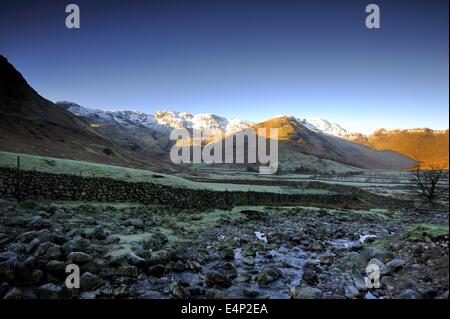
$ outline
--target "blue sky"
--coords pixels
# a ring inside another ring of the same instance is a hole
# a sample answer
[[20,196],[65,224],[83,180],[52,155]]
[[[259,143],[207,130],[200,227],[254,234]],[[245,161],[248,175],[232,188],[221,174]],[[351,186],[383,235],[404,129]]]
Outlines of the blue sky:
[[[229,117],[235,116],[255,122],[283,114],[299,117],[320,117],[335,121],[347,129],[369,133],[380,127],[393,128],[429,127],[436,129],[448,129],[449,98],[448,91],[448,1],[304,1],[218,1],[75,1],[81,8],[81,29],[65,29],[65,1],[18,1],[0,4],[0,54],[5,55],[39,93],[50,100],[71,100],[84,106],[106,109],[136,109],[150,113],[164,108],[193,113],[210,112]],[[381,7],[381,30],[365,29],[365,6],[373,2]]]

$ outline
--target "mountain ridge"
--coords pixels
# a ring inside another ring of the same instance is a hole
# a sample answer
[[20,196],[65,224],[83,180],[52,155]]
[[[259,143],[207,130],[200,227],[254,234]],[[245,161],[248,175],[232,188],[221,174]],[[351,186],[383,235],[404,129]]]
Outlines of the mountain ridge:
[[[218,130],[226,136],[259,124],[235,118],[227,118],[211,113],[202,113],[194,115],[187,112],[171,111],[160,111],[150,114],[134,110],[106,111],[95,109],[86,108],[72,102],[57,102],[57,104],[74,113],[90,120],[91,126],[105,125],[101,130],[116,141],[120,145],[163,158],[167,158],[167,154],[172,144],[167,136],[170,129],[177,128],[207,130]],[[326,143],[329,149],[333,148],[332,144],[343,144],[338,140],[334,140],[330,137],[335,137],[361,145],[379,151],[391,151],[408,156],[421,163],[424,159],[401,147],[385,144],[379,146],[375,143],[368,142],[378,136],[386,136],[401,133],[414,134],[423,133],[448,135],[448,130],[434,130],[426,128],[414,128],[405,130],[380,128],[370,135],[350,132],[338,124],[324,119],[314,119],[300,118],[293,116],[281,116],[259,123],[264,123],[279,118],[288,118],[293,120],[309,132],[330,136]],[[137,127],[146,127],[131,136],[128,131]],[[438,162],[447,167],[448,157],[442,156]],[[145,142],[141,143],[136,135],[144,135]],[[340,158],[340,155],[331,155],[332,159]],[[429,166],[429,160],[425,158],[425,167]],[[317,155],[313,151],[312,155],[324,156],[323,152]],[[345,161],[354,165],[355,161]],[[152,147],[152,151],[148,151],[148,146]],[[121,132],[116,134],[111,131]],[[282,139],[283,132],[279,135]],[[96,121],[102,121],[99,125]],[[340,153],[335,149],[336,154]]]
[[[40,96],[26,81],[23,77],[4,57],[0,56],[0,70],[3,75],[0,79],[0,119],[2,124],[0,128],[1,150],[48,156],[62,157],[128,166],[174,169],[173,164],[168,162],[168,154],[173,143],[170,139],[170,128],[202,129],[218,129],[230,136],[249,127],[281,127],[282,150],[287,154],[284,162],[289,164],[288,158],[295,159],[293,164],[302,166],[301,160],[307,159],[310,163],[311,168],[320,168],[321,160],[334,161],[329,167],[343,164],[368,169],[396,169],[409,167],[414,161],[407,157],[383,148],[376,150],[374,146],[364,142],[366,137],[361,135],[361,140],[356,143],[344,139],[348,131],[337,124],[323,119],[312,121],[303,118],[289,117],[276,118],[256,124],[236,118],[227,118],[211,113],[190,114],[186,112],[160,111],[150,115],[136,110],[106,111],[84,107],[72,102],[60,102],[56,104]],[[381,130],[378,135],[384,135],[385,130]],[[431,130],[424,130],[425,134],[430,134]],[[418,134],[417,129],[412,132]]]
[[20,72],[11,65],[6,58],[0,55],[0,115],[0,150],[10,152],[63,158],[139,168],[175,171],[179,169],[174,165],[153,157],[144,157],[139,154],[123,148],[113,143],[100,134],[82,118],[76,116],[41,96],[29,85]]

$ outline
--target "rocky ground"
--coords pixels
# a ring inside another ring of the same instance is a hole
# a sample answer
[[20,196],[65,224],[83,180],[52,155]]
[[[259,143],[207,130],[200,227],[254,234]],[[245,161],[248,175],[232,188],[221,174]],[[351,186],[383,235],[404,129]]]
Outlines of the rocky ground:
[[[368,299],[405,298],[448,298],[449,281],[448,260],[448,212],[420,211],[416,209],[390,210],[377,209],[365,210],[301,207],[242,207],[227,211],[176,210],[157,206],[80,204],[22,202],[17,203],[0,200],[0,298],[279,298],[364,298]],[[70,289],[65,286],[66,264],[78,264],[81,270],[80,289]],[[365,269],[369,263],[378,265],[381,274],[381,288],[367,288]]]

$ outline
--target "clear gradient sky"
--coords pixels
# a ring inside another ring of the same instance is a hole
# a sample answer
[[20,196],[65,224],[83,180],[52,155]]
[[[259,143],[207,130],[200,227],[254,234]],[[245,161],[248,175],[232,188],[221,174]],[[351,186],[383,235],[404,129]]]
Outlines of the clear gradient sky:
[[[379,127],[392,128],[429,127],[435,129],[448,129],[449,93],[448,1],[410,1],[392,0],[340,1],[332,0],[298,1],[230,0],[190,1],[113,1],[78,0],[64,1],[0,1],[0,53],[8,58],[40,94],[51,100],[70,100],[84,106],[105,109],[135,109],[150,113],[164,108],[193,113],[210,112],[225,116],[257,121],[284,114],[299,117],[320,117],[334,121],[351,130],[369,133]],[[70,3],[79,4],[81,11],[81,30],[65,29],[65,6]],[[381,7],[381,30],[365,29],[365,5],[375,3]]]

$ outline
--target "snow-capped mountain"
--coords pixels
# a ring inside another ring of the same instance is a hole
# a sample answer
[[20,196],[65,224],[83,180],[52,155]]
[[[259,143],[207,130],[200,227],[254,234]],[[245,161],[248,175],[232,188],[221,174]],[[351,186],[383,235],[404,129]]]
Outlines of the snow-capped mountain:
[[[56,103],[72,113],[90,120],[107,121],[115,121],[121,125],[128,126],[138,125],[160,131],[166,131],[172,128],[179,128],[205,130],[218,130],[225,134],[231,134],[247,128],[253,124],[248,121],[236,118],[226,118],[210,113],[202,113],[195,115],[186,112],[166,111],[159,111],[152,114],[148,114],[138,111],[133,110],[105,111],[83,107],[75,103],[63,101]],[[304,118],[298,118],[299,123],[311,130],[339,137],[345,137],[351,133],[337,124],[324,119]]]
[[228,119],[209,113],[204,113],[193,115],[185,112],[165,111],[159,111],[152,114],[147,114],[139,111],[131,110],[126,110],[110,111],[88,108],[84,107],[72,102],[63,101],[55,103],[68,111],[85,119],[92,128],[96,129],[99,133],[113,142],[119,145],[140,153],[164,158],[168,156],[173,141],[170,140],[170,133],[171,129],[195,129],[205,131],[219,131],[220,134],[228,135],[247,128],[253,123],[235,118]]
[[349,133],[346,129],[342,128],[339,124],[330,122],[324,119],[312,119],[300,118],[299,120],[301,124],[314,131],[323,133],[339,137],[343,137],[349,134]]
[[[339,125],[323,119],[300,119],[289,116],[280,117],[256,124],[236,118],[229,119],[210,113],[204,113],[193,115],[185,112],[161,111],[149,114],[133,110],[107,111],[83,107],[71,102],[57,102],[58,105],[72,113],[83,118],[87,123],[101,135],[112,142],[132,151],[146,155],[156,156],[162,159],[168,159],[171,147],[175,142],[170,140],[170,133],[172,128],[179,128],[204,130],[217,130],[222,134],[229,135],[252,126],[256,127],[261,126],[287,128],[286,132],[291,134],[287,140],[283,140],[287,149],[295,153],[300,153],[312,156],[318,156],[342,163],[368,168],[404,167],[400,165],[413,165],[411,160],[391,154],[383,155],[358,144],[366,145],[368,137],[358,134],[351,134]],[[358,159],[353,158],[358,154]],[[346,141],[350,139],[353,143]],[[301,145],[297,141],[302,141]]]
[[184,112],[164,111],[160,111],[153,114],[153,117],[161,124],[170,126],[172,128],[182,128],[202,130],[218,130],[226,134],[231,134],[249,127],[252,123],[248,121],[241,120],[236,118],[231,118],[229,119],[215,115],[211,113],[201,113],[194,116],[194,115]]
[[152,114],[148,114],[133,110],[105,111],[83,107],[75,103],[63,101],[55,103],[76,115],[90,120],[107,121],[114,121],[124,126],[137,125],[158,130],[167,130],[173,128],[179,128],[205,130],[218,130],[226,134],[231,134],[243,129],[247,128],[253,123],[235,118],[229,119],[215,115],[211,113],[201,113],[194,116],[186,112],[164,111],[159,111]]
[[147,127],[155,129],[164,129],[165,127],[161,125],[153,116],[139,111],[131,110],[106,111],[104,110],[88,108],[84,107],[72,102],[62,101],[60,102],[54,102],[58,105],[62,107],[68,111],[76,115],[84,118],[90,121],[94,121],[96,120],[100,122],[99,125],[106,121],[113,121],[125,126],[136,125]]

